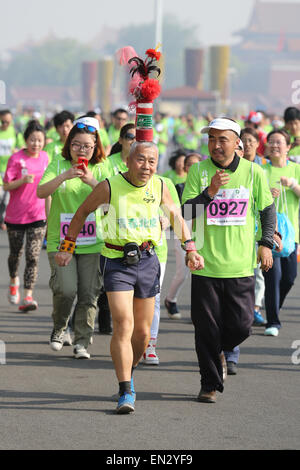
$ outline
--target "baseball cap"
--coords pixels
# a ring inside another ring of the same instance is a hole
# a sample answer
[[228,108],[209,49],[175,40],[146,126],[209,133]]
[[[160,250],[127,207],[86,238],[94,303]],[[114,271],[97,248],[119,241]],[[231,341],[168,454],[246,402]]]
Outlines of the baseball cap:
[[262,114],[260,112],[250,111],[248,115],[245,120],[246,121],[251,122],[255,124],[259,124],[262,120]]
[[231,130],[237,134],[239,137],[240,135],[241,129],[240,125],[236,122],[228,118],[220,117],[212,120],[209,124],[209,125],[202,128],[201,131],[202,134],[208,133],[210,129],[227,130]]

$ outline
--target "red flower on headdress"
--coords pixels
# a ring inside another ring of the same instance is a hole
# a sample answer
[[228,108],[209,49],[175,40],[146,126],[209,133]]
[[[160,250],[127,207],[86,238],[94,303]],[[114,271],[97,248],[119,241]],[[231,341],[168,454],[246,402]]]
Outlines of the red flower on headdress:
[[161,91],[161,88],[159,83],[158,80],[152,78],[148,78],[141,84],[140,88],[141,96],[142,98],[150,101],[154,101],[159,95]]
[[146,54],[147,56],[153,59],[156,59],[158,62],[161,56],[161,53],[155,50],[156,49],[148,49],[146,52]]

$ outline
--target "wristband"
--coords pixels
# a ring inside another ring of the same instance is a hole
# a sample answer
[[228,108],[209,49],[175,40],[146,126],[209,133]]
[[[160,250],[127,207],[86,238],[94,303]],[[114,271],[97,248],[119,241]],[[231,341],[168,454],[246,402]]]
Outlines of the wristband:
[[72,237],[68,236],[65,236],[65,240],[67,240],[75,243],[76,241],[76,239]]
[[183,243],[182,247],[186,252],[187,253],[193,251],[197,251],[196,248],[195,242],[192,240],[187,240]]
[[61,243],[59,247],[58,246],[59,252],[66,252],[72,254],[74,253],[75,249],[75,242],[73,241],[67,240],[69,239],[64,239]]
[[290,189],[292,189],[292,190],[297,186],[298,182],[296,179],[297,178],[291,178],[292,182],[291,186],[290,184]]

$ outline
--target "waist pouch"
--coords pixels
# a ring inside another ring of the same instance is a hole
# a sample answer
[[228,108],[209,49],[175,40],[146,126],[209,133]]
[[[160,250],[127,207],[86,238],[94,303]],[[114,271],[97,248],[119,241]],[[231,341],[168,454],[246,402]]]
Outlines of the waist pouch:
[[123,264],[128,265],[135,265],[139,263],[141,256],[141,251],[139,246],[135,242],[131,242],[124,245],[123,250],[124,253]]

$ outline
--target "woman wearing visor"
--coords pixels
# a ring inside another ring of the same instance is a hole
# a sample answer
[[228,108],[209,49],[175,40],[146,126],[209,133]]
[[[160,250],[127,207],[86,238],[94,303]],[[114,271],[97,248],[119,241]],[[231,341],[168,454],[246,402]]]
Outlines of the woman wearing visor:
[[73,301],[77,298],[73,316],[74,344],[74,357],[88,359],[90,355],[87,350],[94,328],[94,324],[101,281],[99,269],[99,255],[102,242],[101,234],[99,230],[100,213],[99,208],[90,214],[76,240],[76,253],[67,269],[62,269],[55,263],[54,258],[62,239],[64,239],[73,216],[81,204],[103,178],[100,163],[104,160],[105,156],[98,132],[99,124],[95,118],[83,117],[75,121],[62,151],[62,159],[53,161],[45,171],[37,191],[38,197],[44,199],[51,195],[52,201],[48,221],[47,251],[51,270],[51,276],[49,284],[53,293],[53,329],[50,340],[50,346],[55,351],[61,350],[63,346],[63,337],[72,311]]

